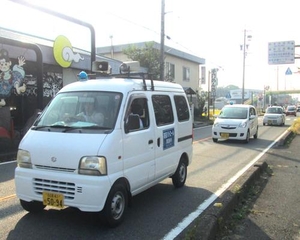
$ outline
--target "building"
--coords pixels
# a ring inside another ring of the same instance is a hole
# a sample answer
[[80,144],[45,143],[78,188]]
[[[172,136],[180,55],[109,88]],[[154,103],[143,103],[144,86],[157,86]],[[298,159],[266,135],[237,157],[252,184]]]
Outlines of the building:
[[[187,94],[192,95],[198,91],[200,87],[200,65],[205,65],[205,59],[178,50],[170,47],[165,46],[165,50],[164,54],[165,60],[165,80],[168,81],[175,82],[183,86]],[[145,48],[147,43],[148,42],[139,42],[130,44],[118,45],[102,47],[96,47],[96,53],[103,56],[110,57],[123,62],[126,61],[131,61],[122,51],[127,48],[131,45],[133,45],[137,48]],[[160,50],[160,44],[152,41],[154,49]]]
[[[78,80],[77,76],[82,70],[91,73],[92,61],[91,53],[73,47],[65,36],[59,36],[54,40],[45,39],[23,33],[0,27],[0,129],[0,153],[14,147],[23,136],[39,110],[43,110],[62,87],[70,83]],[[122,62],[102,56],[95,55],[95,60],[108,62],[111,67],[111,73],[117,73]]]

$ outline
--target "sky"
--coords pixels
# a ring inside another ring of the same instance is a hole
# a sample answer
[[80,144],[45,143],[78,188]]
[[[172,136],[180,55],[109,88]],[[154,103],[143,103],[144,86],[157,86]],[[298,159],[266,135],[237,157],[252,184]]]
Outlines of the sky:
[[[206,60],[206,69],[218,68],[218,87],[225,87],[232,84],[241,88],[244,80],[245,89],[262,89],[266,86],[270,86],[271,90],[281,90],[300,89],[300,75],[297,71],[300,66],[300,60],[295,60],[295,64],[268,65],[268,42],[295,41],[295,45],[300,44],[299,11],[299,0],[177,0],[165,0],[165,12],[164,16],[165,34],[171,39],[165,38],[165,45],[189,53]],[[93,25],[96,32],[96,47],[124,44],[147,41],[155,41],[160,43],[161,27],[161,6],[162,0],[97,0],[54,0],[50,1],[40,0],[26,0],[29,2],[75,18]],[[0,0],[8,11],[2,11],[0,18],[0,26],[41,36],[45,38],[54,40],[59,34],[68,37],[74,47],[90,50],[90,33],[88,29],[27,8],[8,0]],[[252,36],[250,41],[246,41],[247,48],[245,60],[245,75],[243,79],[243,53],[242,49],[245,33]],[[292,75],[285,74],[288,68],[292,71]],[[200,88],[207,89],[207,85],[202,85]],[[300,55],[300,47],[295,50]]]

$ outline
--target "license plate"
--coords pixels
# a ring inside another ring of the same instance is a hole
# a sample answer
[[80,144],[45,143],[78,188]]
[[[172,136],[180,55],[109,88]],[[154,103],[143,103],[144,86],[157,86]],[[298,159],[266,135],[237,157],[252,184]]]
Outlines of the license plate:
[[226,139],[230,138],[229,137],[229,133],[221,133],[221,138]]
[[268,120],[268,124],[272,124],[274,122],[272,120]]
[[46,205],[59,208],[64,208],[64,198],[63,194],[51,192],[43,192],[43,204]]

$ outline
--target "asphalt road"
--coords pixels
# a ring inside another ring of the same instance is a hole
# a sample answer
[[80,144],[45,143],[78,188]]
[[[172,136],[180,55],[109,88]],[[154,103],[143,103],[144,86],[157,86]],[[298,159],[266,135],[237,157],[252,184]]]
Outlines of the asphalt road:
[[[206,130],[201,134],[204,138],[194,143],[194,158],[193,163],[189,168],[188,178],[186,186],[178,191],[174,189],[170,179],[165,180],[165,181],[133,198],[133,205],[126,214],[125,222],[116,229],[107,229],[98,218],[97,214],[81,213],[74,209],[67,209],[60,211],[49,209],[38,215],[29,214],[23,210],[14,194],[13,171],[15,163],[0,166],[1,175],[0,176],[0,216],[1,220],[0,225],[0,239],[81,239],[88,238],[95,239],[99,238],[103,239],[162,239],[170,231],[180,224],[192,213],[199,207],[199,203],[203,203],[219,189],[222,184],[226,182],[261,151],[270,144],[274,138],[284,131],[284,128],[275,128],[270,131],[269,127],[262,127],[259,139],[250,141],[247,145],[235,142],[213,143],[210,138],[205,135],[210,132]],[[235,160],[240,158],[240,162]]]

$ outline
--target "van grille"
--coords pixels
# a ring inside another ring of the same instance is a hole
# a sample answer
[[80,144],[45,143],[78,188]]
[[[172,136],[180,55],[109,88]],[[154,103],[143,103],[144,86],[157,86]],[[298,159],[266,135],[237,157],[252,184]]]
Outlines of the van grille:
[[[51,180],[36,178],[33,179],[33,184],[34,190],[36,194],[42,195],[42,192],[45,191],[61,193],[63,194],[65,199],[68,199],[73,200],[75,195],[76,188],[74,183],[64,182]],[[80,193],[82,190],[83,189],[80,189]]]
[[232,125],[222,125],[221,128],[224,129],[236,129],[236,126]]
[[35,165],[36,168],[46,170],[51,170],[65,172],[75,172],[75,169],[67,168],[58,167],[54,167],[42,165]]

